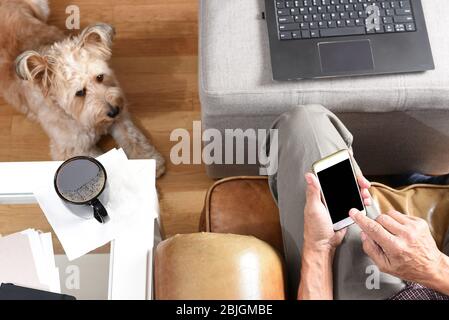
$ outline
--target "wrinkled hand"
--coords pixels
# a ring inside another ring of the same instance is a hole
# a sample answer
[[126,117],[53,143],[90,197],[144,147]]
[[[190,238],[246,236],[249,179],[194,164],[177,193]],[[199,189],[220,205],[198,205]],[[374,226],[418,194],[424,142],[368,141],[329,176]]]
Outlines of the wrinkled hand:
[[375,221],[365,216],[355,209],[352,209],[350,215],[353,220],[359,225],[362,230],[361,237],[363,244],[363,248],[367,255],[371,258],[381,271],[398,277],[402,279],[419,283],[424,285],[430,284],[431,278],[441,271],[441,265],[444,256],[439,250],[432,236],[428,225],[425,220],[405,215],[393,210],[385,214],[379,216]]
[[[307,183],[306,203],[304,213],[304,247],[316,250],[333,250],[339,246],[343,240],[346,233],[346,229],[340,230],[336,232],[333,229],[333,223],[327,210],[321,199],[320,185],[318,180],[314,174],[309,173],[305,175]],[[371,205],[371,198],[368,190],[371,184],[362,176],[357,178],[361,190],[362,196],[366,205]]]

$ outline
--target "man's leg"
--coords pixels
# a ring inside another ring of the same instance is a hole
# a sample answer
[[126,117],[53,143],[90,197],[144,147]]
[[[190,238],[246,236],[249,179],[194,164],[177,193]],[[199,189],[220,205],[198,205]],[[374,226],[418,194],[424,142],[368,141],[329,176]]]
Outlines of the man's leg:
[[[305,195],[306,185],[304,177],[305,173],[310,172],[314,162],[343,149],[351,148],[353,138],[350,133],[335,115],[322,106],[318,105],[298,106],[300,107],[282,115],[273,125],[273,129],[278,129],[279,138],[278,173],[270,177],[270,186],[279,206],[288,276],[289,292],[295,297],[299,285],[301,254],[303,239],[303,212],[305,204]],[[377,268],[373,269],[374,263],[363,253],[360,237],[360,229],[353,224],[349,229],[344,242],[336,253],[334,263],[334,299],[385,299],[395,294],[404,287],[403,282],[396,278],[378,272]],[[375,218],[378,214],[374,208],[367,208],[369,217]],[[360,171],[356,163],[356,170],[359,175]],[[367,278],[370,286],[366,286]]]

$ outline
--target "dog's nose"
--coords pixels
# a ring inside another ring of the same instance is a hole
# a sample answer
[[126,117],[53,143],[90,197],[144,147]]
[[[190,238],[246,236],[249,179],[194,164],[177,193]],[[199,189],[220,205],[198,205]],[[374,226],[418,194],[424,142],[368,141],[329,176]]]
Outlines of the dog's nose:
[[111,118],[115,118],[119,115],[120,111],[120,109],[121,108],[117,107],[110,106],[110,111],[106,114]]

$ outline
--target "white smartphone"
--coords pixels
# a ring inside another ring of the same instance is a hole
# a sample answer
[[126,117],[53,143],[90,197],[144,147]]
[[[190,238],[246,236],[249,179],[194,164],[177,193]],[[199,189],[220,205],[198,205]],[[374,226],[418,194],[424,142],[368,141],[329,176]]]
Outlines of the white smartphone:
[[356,176],[350,154],[348,150],[342,150],[323,159],[314,163],[313,170],[319,181],[321,188],[322,199],[331,217],[333,224],[334,231],[342,230],[355,222],[349,216],[349,211],[354,207],[366,215],[366,210]]

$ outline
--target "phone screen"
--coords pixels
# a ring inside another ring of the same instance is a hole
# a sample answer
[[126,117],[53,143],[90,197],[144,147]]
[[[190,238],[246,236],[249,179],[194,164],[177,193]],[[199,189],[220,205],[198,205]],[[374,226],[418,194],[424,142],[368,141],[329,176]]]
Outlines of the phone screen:
[[349,158],[331,167],[317,173],[328,209],[334,224],[349,217],[349,212],[353,207],[361,211],[365,209],[364,208],[360,195],[358,186],[354,176],[351,164]]

